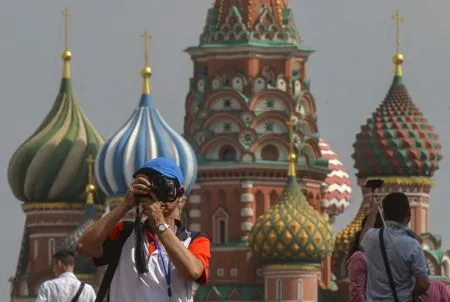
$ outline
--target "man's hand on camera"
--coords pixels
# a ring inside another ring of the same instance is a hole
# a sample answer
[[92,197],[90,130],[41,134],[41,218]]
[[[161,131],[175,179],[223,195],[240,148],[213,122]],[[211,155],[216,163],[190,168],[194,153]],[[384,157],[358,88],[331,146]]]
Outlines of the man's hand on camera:
[[130,210],[132,208],[136,205],[136,197],[138,196],[142,196],[149,195],[151,190],[150,186],[150,182],[148,180],[145,176],[138,176],[131,184],[126,194],[124,200],[124,202]]
[[[151,228],[155,230],[159,225],[166,223],[165,220],[163,210],[164,205],[162,202],[158,201],[153,201],[151,202],[146,202],[142,204],[143,212],[147,217],[148,217]],[[154,196],[154,194],[150,193],[150,196]],[[151,199],[155,200],[154,198]]]

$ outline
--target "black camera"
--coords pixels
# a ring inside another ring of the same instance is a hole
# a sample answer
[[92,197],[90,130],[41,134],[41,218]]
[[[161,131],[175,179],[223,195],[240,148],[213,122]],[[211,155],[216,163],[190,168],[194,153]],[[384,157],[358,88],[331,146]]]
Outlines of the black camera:
[[165,202],[172,202],[176,200],[177,196],[177,184],[175,180],[167,178],[162,175],[154,175],[151,179],[150,189],[152,193],[156,195],[159,201]]

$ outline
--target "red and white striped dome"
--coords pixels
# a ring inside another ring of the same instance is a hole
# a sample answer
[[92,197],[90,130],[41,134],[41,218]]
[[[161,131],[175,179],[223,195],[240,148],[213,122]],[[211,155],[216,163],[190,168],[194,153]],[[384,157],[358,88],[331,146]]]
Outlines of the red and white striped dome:
[[323,158],[328,159],[328,167],[331,171],[327,176],[324,182],[325,184],[325,188],[324,197],[321,203],[321,206],[325,213],[331,216],[335,216],[342,213],[346,207],[350,204],[352,190],[349,175],[344,169],[343,163],[339,160],[337,155],[325,141],[322,137],[319,141],[319,147]]

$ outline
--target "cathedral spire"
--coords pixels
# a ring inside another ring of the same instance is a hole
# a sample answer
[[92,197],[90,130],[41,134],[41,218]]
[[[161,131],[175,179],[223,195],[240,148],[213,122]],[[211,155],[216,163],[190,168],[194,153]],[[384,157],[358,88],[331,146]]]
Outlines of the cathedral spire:
[[400,12],[398,8],[395,13],[392,16],[396,23],[396,37],[395,41],[396,47],[396,52],[394,56],[393,57],[393,62],[395,65],[395,76],[397,77],[401,77],[402,75],[402,66],[401,66],[404,60],[404,58],[400,51],[400,25],[405,19],[404,17],[400,15]]
[[144,66],[142,70],[141,71],[141,75],[143,78],[143,94],[150,94],[151,90],[150,81],[150,77],[152,73],[150,66],[149,68],[148,51],[149,41],[150,41],[152,37],[151,36],[147,30],[145,30],[143,34],[140,36],[143,38],[144,42]]
[[72,54],[68,48],[68,20],[71,15],[67,7],[66,7],[62,13],[63,13],[64,19],[64,50],[62,54],[62,58],[64,62],[63,69],[63,78],[65,79],[69,79],[71,75],[70,68],[70,61],[72,57]]

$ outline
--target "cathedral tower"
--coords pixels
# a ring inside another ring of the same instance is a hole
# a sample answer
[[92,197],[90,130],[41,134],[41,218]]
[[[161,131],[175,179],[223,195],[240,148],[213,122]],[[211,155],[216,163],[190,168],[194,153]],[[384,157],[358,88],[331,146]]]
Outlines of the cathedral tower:
[[[9,184],[16,198],[21,201],[23,210],[26,215],[25,227],[16,275],[13,280],[13,297],[33,297],[36,293],[41,282],[53,277],[51,262],[53,253],[67,235],[73,231],[80,222],[84,220],[85,202],[85,187],[88,182],[88,164],[85,159],[90,156],[94,157],[104,141],[80,108],[73,95],[70,68],[70,62],[73,56],[67,45],[67,21],[70,12],[65,8],[65,48],[62,54],[63,66],[63,71],[60,89],[52,108],[45,119],[35,133],[23,143],[13,155],[10,161],[8,169],[8,178]],[[103,206],[97,204],[95,208],[99,211],[103,211]]]
[[439,162],[442,158],[441,149],[438,136],[423,115],[411,98],[404,83],[402,68],[404,58],[399,49],[399,24],[403,19],[398,10],[393,16],[397,24],[396,52],[393,57],[394,69],[394,77],[385,99],[362,127],[360,132],[356,137],[353,156],[357,172],[358,184],[362,187],[363,199],[360,208],[352,222],[337,234],[335,244],[335,251],[333,256],[334,272],[338,279],[343,280],[340,287],[344,292],[348,285],[346,279],[345,258],[355,234],[359,229],[362,221],[372,200],[371,190],[364,187],[367,180],[378,178],[385,180],[382,188],[376,191],[377,198],[381,200],[391,192],[400,191],[408,195],[411,204],[412,214],[410,228],[419,235],[429,232],[429,224],[428,215],[430,192],[433,182],[432,177],[439,166]]
[[[302,183],[302,189],[312,207],[321,214],[333,216],[339,214],[348,203],[349,188],[344,189],[344,197],[330,194],[324,200],[324,192],[329,188],[325,180],[330,172],[329,162],[322,154],[317,124],[316,104],[310,90],[311,83],[307,71],[307,61],[314,50],[304,44],[296,28],[292,11],[285,0],[217,0],[209,10],[204,28],[198,45],[187,49],[195,67],[186,101],[184,135],[194,148],[199,164],[198,178],[188,199],[189,226],[192,231],[201,231],[211,236],[214,243],[209,285],[199,289],[197,298],[206,300],[217,299],[259,300],[264,279],[261,268],[248,248],[248,239],[256,218],[268,211],[277,201],[285,185],[287,158],[289,154],[289,131],[285,123],[292,117],[297,121],[293,136],[297,160],[295,169],[298,180]],[[330,269],[324,269],[322,286],[327,287],[331,278]]]

